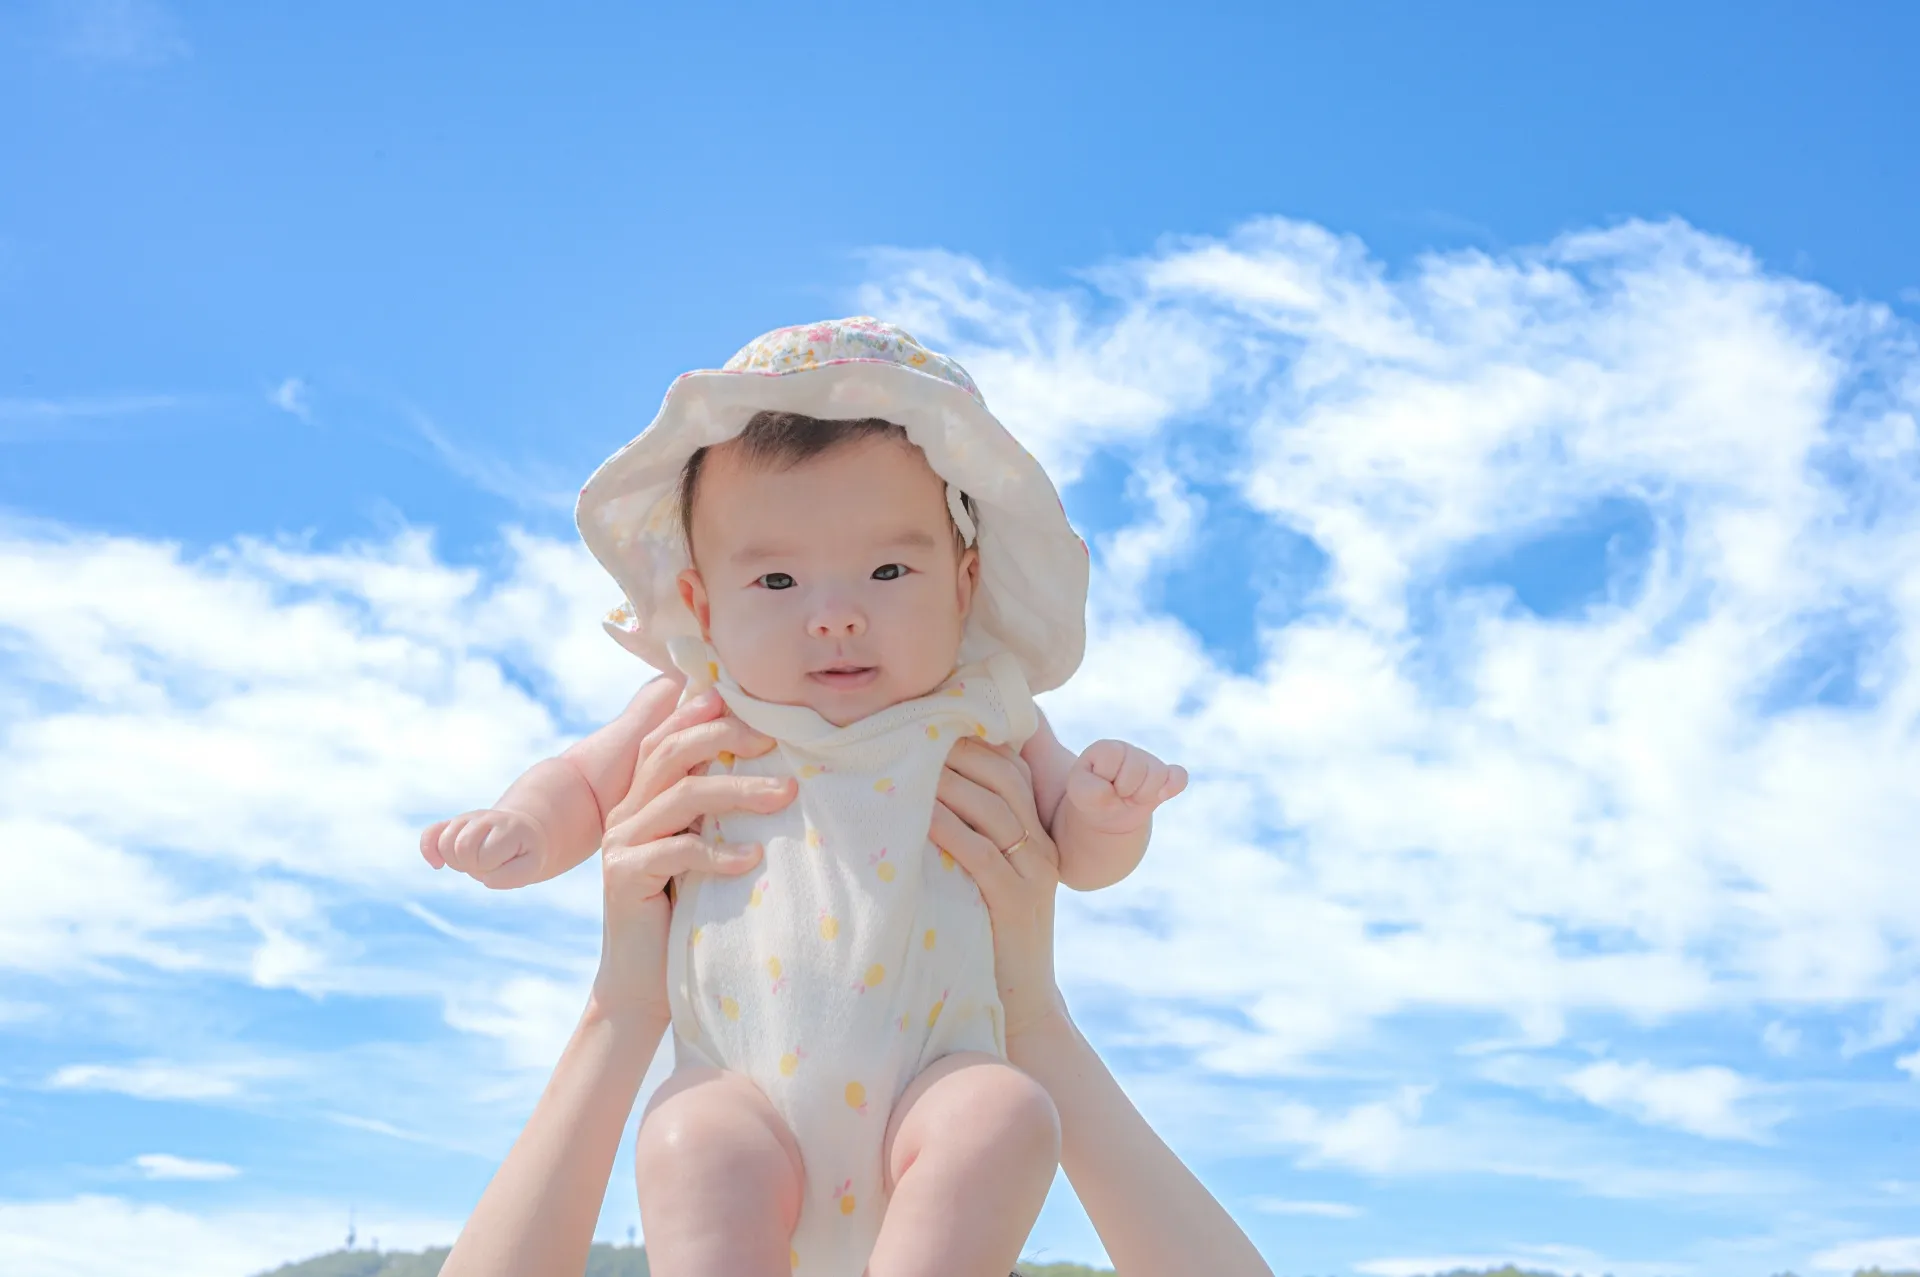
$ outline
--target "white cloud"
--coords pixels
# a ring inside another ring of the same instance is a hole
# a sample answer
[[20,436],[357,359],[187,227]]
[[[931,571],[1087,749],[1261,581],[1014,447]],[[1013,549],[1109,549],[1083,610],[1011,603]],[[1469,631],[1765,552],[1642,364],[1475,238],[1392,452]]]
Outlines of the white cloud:
[[1857,1272],[1864,1269],[1876,1268],[1889,1272],[1920,1270],[1920,1235],[1877,1238],[1846,1243],[1830,1247],[1815,1254],[1808,1261],[1810,1267],[1822,1271]]
[[1697,1270],[1695,1264],[1672,1261],[1626,1260],[1605,1257],[1585,1247],[1555,1244],[1518,1246],[1499,1252],[1375,1258],[1358,1262],[1352,1268],[1371,1277],[1427,1277],[1431,1275],[1492,1270],[1511,1266],[1527,1272],[1547,1272],[1588,1277],[1681,1277]]
[[1418,1120],[1428,1087],[1406,1086],[1389,1099],[1358,1104],[1338,1115],[1330,1116],[1305,1104],[1285,1103],[1275,1112],[1275,1136],[1285,1143],[1305,1145],[1309,1163],[1326,1162],[1375,1172],[1396,1169],[1408,1163],[1411,1128]]
[[1601,1060],[1567,1075],[1563,1080],[1568,1088],[1593,1105],[1628,1115],[1638,1121],[1717,1139],[1759,1140],[1777,1115],[1756,1113],[1751,1106],[1757,1089],[1749,1079],[1718,1065],[1664,1071],[1644,1061],[1629,1064]]
[[70,56],[97,63],[145,67],[162,65],[190,56],[191,49],[174,14],[156,0],[66,0],[58,7],[62,18],[64,49]]
[[1365,1213],[1359,1207],[1345,1203],[1323,1201],[1270,1198],[1261,1198],[1254,1201],[1253,1207],[1262,1213],[1335,1219],[1343,1220],[1357,1218]]
[[[332,1203],[298,1202],[271,1210],[238,1210],[204,1214],[95,1194],[49,1201],[0,1201],[0,1270],[12,1277],[174,1277],[185,1272],[200,1277],[250,1277],[279,1267],[290,1260],[338,1248],[349,1209]],[[378,1236],[386,1248],[407,1249],[446,1244],[458,1233],[459,1221],[392,1212],[369,1215],[364,1205],[359,1208],[358,1227],[364,1237]]]
[[1762,1037],[1763,1046],[1770,1054],[1781,1057],[1787,1057],[1796,1054],[1801,1044],[1801,1034],[1799,1030],[1781,1021],[1770,1021],[1763,1030]]
[[527,1069],[551,1068],[579,1020],[591,978],[590,971],[577,981],[566,983],[530,976],[514,976],[501,981],[488,983],[463,996],[457,995],[447,1004],[446,1021],[452,1027],[498,1040],[509,1063]]
[[189,1065],[153,1060],[128,1065],[74,1064],[60,1067],[45,1082],[50,1089],[112,1092],[142,1099],[198,1101],[224,1099],[240,1095],[251,1081],[282,1074],[286,1070],[264,1063]]
[[1896,1067],[1906,1072],[1917,1081],[1920,1081],[1920,1051],[1916,1051],[1900,1057],[1895,1060]]
[[312,418],[310,388],[301,377],[286,377],[270,393],[269,400],[274,406],[304,421],[310,422]]
[[449,470],[479,490],[523,508],[547,514],[573,510],[578,488],[544,464],[524,460],[508,463],[446,433],[428,413],[410,407],[403,410],[420,438]]
[[134,1164],[146,1178],[159,1180],[219,1181],[233,1178],[239,1175],[239,1168],[226,1163],[186,1158],[168,1154],[144,1154],[134,1158]]
[[188,401],[177,395],[148,394],[141,395],[101,396],[60,399],[8,397],[0,399],[0,422],[14,423],[31,422],[58,422],[76,419],[127,416],[167,410],[181,406]]
[[[588,643],[595,609],[557,610],[598,594],[584,554],[526,541],[527,571],[484,589],[476,573],[440,564],[423,537],[323,554],[249,542],[190,561],[172,547],[124,539],[0,534],[0,674],[11,707],[0,763],[0,859],[15,887],[0,902],[0,963],[45,971],[112,960],[243,973],[262,986],[324,987],[341,943],[328,918],[343,896],[369,891],[397,902],[409,893],[459,891],[451,876],[431,874],[412,851],[422,822],[492,800],[518,770],[565,740],[547,707],[509,680],[502,661],[565,661],[548,686],[570,715],[609,717],[650,673],[608,641]],[[595,899],[564,883],[519,900],[591,911]],[[220,876],[185,872],[198,864],[225,866]],[[224,884],[187,890],[186,879]]]
[[[1244,1076],[1284,1074],[1362,1037],[1371,1023],[1418,1006],[1497,1013],[1536,1044],[1556,1041],[1573,1015],[1606,1012],[1645,1026],[1746,1001],[1829,1008],[1891,1006],[1920,972],[1920,920],[1898,904],[1920,890],[1920,862],[1903,852],[1920,815],[1920,750],[1901,728],[1920,702],[1920,502],[1913,423],[1920,395],[1912,329],[1887,312],[1763,270],[1746,251],[1677,223],[1633,223],[1512,254],[1436,254],[1393,277],[1353,240],[1274,220],[1103,268],[1088,293],[1026,293],[952,256],[894,257],[869,295],[890,314],[994,351],[1016,386],[1059,388],[1070,403],[1093,370],[1159,411],[1160,429],[1088,430],[1027,388],[1005,414],[1065,467],[1104,443],[1145,464],[1190,435],[1204,443],[1142,499],[1151,507],[1099,568],[1087,665],[1047,706],[1068,741],[1128,732],[1195,769],[1196,787],[1158,822],[1156,852],[1128,884],[1066,905],[1062,966],[1074,982],[1128,991],[1143,1025],[1172,1032],[1205,1067]],[[1151,605],[1143,584],[1183,571],[1195,528],[1167,537],[1167,497],[1194,480],[1222,484],[1326,555],[1328,574],[1301,614],[1264,633],[1265,663],[1238,673]],[[1498,554],[1571,526],[1610,500],[1645,513],[1646,561],[1579,610],[1544,616],[1454,580],[1464,556]],[[1777,693],[1838,637],[1860,693],[1832,707]],[[1204,350],[1179,372],[1102,357],[1111,333],[1164,330],[1167,351]]]
[[77,427],[165,413],[191,405],[195,401],[185,396],[167,394],[128,394],[59,398],[0,397],[0,443],[70,435]]
[[[1066,740],[1123,734],[1193,769],[1195,787],[1160,817],[1148,862],[1119,888],[1063,901],[1060,967],[1071,994],[1111,1009],[1113,1035],[1173,1052],[1183,1088],[1348,1075],[1365,1052],[1372,1091],[1333,1100],[1259,1090],[1260,1131],[1312,1160],[1375,1172],[1520,1174],[1615,1196],[1777,1193],[1789,1176],[1743,1165],[1646,1163],[1637,1149],[1531,1119],[1432,1115],[1427,1061],[1378,1071],[1382,1027],[1418,1015],[1438,1058],[1494,1038],[1540,1055],[1588,1020],[1646,1031],[1720,1013],[1858,1017],[1857,1043],[1899,1040],[1920,972],[1914,715],[1920,712],[1920,368],[1911,324],[1763,269],[1743,250],[1679,224],[1632,224],[1509,254],[1439,254],[1392,273],[1350,238],[1277,220],[1102,267],[1073,292],[1027,291],[952,255],[886,254],[864,300],[957,353],[1063,484],[1110,448],[1136,478],[1098,538],[1087,664],[1046,706]],[[0,968],[74,980],[136,968],[327,995],[431,995],[482,1057],[537,1078],[573,1021],[598,890],[587,875],[500,898],[423,869],[412,848],[421,821],[487,801],[527,762],[617,710],[648,673],[596,631],[611,587],[573,543],[509,530],[489,571],[452,564],[422,532],[337,549],[243,540],[202,553],[126,537],[0,527],[0,866],[20,889],[0,898]],[[1749,1141],[1767,1132],[1761,1075],[1614,1064],[1575,1073],[1585,1098],[1660,1126]],[[1636,512],[1648,545],[1575,605],[1538,614],[1507,588],[1464,585],[1463,568],[1566,532],[1610,502]],[[1297,583],[1255,558],[1252,589],[1295,596],[1295,610],[1268,616],[1238,590],[1178,618],[1156,600],[1232,520],[1304,538],[1327,562],[1324,580]],[[353,1117],[363,1128],[442,1140],[441,1117],[378,1101]],[[1259,630],[1259,662],[1236,669],[1199,632],[1221,619]],[[516,477],[469,457],[421,416],[422,435],[479,482],[514,491]],[[486,967],[491,992],[457,966],[454,954]]]

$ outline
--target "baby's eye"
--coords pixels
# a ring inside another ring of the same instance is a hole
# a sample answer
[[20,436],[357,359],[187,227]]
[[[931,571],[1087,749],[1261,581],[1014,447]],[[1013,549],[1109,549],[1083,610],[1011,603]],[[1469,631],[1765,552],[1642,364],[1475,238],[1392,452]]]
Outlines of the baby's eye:
[[772,572],[763,575],[756,579],[756,583],[770,590],[783,590],[791,588],[795,583],[790,574],[779,572]]
[[877,580],[893,580],[905,575],[908,570],[905,565],[897,563],[889,563],[876,568],[871,577]]

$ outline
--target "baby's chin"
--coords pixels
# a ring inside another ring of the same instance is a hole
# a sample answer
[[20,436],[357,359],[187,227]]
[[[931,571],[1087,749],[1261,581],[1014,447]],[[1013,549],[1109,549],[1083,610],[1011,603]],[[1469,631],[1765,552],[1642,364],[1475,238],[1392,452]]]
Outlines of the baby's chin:
[[765,697],[743,682],[742,689],[758,698],[810,708],[834,727],[846,727],[891,706],[928,695],[944,681],[951,667],[936,674],[917,672],[903,677],[882,666],[875,666],[862,676],[852,677],[796,673],[783,680],[785,695]]
[[866,679],[850,679],[803,675],[799,679],[799,692],[805,704],[834,726],[845,727],[891,706],[924,694],[924,690],[915,688],[902,689],[897,680],[890,677],[884,669],[875,667]]

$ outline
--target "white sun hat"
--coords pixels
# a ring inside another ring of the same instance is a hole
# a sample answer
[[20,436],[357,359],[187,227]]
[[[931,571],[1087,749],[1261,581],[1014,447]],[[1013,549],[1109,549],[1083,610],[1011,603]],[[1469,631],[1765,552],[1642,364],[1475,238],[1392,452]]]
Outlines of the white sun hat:
[[[676,379],[651,425],[598,468],[581,492],[575,517],[585,544],[623,590],[626,600],[605,619],[610,634],[654,667],[670,672],[669,640],[700,635],[697,623],[678,595],[677,575],[691,564],[678,507],[681,470],[695,450],[735,438],[758,411],[785,411],[826,419],[878,418],[900,425],[949,486],[948,504],[962,535],[979,548],[981,576],[959,656],[963,665],[1006,650],[1016,658],[1035,694],[1063,685],[1083,659],[1089,568],[1086,547],[1069,524],[1055,488],[1041,466],[987,408],[971,378],[955,361],[924,347],[902,329],[864,316],[774,330],[750,343],[718,370],[692,371]],[[976,518],[970,518],[957,493],[970,498]]]

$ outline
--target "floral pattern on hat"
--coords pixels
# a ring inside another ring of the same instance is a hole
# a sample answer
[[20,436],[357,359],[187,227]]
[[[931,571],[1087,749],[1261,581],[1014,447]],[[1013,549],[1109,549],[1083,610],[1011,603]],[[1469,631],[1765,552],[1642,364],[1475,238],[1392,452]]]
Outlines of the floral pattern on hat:
[[925,347],[903,328],[866,316],[857,316],[777,329],[758,338],[729,359],[721,371],[778,376],[838,364],[861,362],[887,363],[907,367],[956,386],[984,407],[984,399],[970,376],[956,361]]

